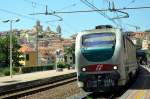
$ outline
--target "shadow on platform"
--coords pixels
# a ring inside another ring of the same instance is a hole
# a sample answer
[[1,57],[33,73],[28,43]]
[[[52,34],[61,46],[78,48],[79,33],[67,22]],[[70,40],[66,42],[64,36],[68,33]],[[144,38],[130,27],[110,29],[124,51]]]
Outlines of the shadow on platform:
[[[133,85],[128,89],[133,90],[146,90],[150,89],[150,71],[149,71],[145,68],[141,66],[140,69],[139,74],[136,79],[136,80],[132,82],[134,82]],[[150,68],[149,67],[149,69],[150,69]]]
[[5,81],[1,83],[8,83],[19,82],[21,80],[11,80],[9,81]]

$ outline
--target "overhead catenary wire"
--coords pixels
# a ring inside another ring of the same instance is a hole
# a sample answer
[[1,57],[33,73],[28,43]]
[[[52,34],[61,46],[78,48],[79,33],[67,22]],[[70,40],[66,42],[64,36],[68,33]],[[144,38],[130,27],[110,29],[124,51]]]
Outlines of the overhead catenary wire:
[[[117,17],[113,17],[112,19],[116,19],[127,18],[129,17],[129,14],[127,12],[119,11],[121,10],[116,10],[116,8],[114,2],[112,1],[113,2],[109,2],[109,11],[112,12],[117,13]],[[121,13],[123,15],[119,15],[117,12]],[[112,6],[111,7],[111,5],[112,5]]]
[[[113,18],[111,18],[103,12],[108,11],[115,11],[119,12],[123,14],[125,14],[125,16],[120,16],[120,18],[128,18],[129,17],[128,13],[121,11],[119,10],[126,10],[141,9],[145,9],[150,8],[150,7],[136,7],[132,8],[134,7],[130,8],[124,7],[125,8],[113,9],[99,9],[92,4],[87,0],[80,0],[89,7],[93,9],[94,10],[80,11],[82,10],[78,11],[67,11],[61,12],[57,10],[58,11],[52,11],[48,14],[50,15],[54,15],[62,13],[62,14],[69,13],[74,13],[89,12],[94,12],[94,11],[99,13],[106,18],[111,21],[115,24],[117,23],[113,20],[116,19],[119,17]],[[75,4],[73,4],[69,6],[74,6],[77,4],[73,3]],[[36,14],[44,14],[42,13],[33,13]],[[30,0],[26,0],[24,1],[29,1],[32,2]],[[62,20],[61,17],[58,21]],[[132,0],[132,3],[134,1],[135,3],[135,0]],[[109,2],[111,0],[107,1]]]
[[[59,11],[58,12],[56,11],[50,13],[53,14],[61,14],[61,13],[65,14],[66,13],[67,14],[68,13],[72,14],[70,13],[83,13],[92,12],[103,11],[107,11],[114,10],[114,9],[97,9],[99,10],[95,9],[97,10],[93,9],[95,10],[87,10],[73,11],[61,11],[63,12]],[[148,7],[130,7],[126,8],[128,7],[124,8],[119,8],[115,9],[116,10],[119,12],[122,12],[121,10],[135,10],[146,9],[150,9],[150,7],[146,6]],[[124,12],[123,13],[127,14],[126,15],[126,17],[129,17],[128,13]],[[118,25],[118,24],[117,23],[117,25]]]
[[[122,26],[122,22],[121,18],[117,19],[117,20],[120,26],[120,28],[124,28]],[[118,16],[116,17],[121,17],[119,16],[117,12],[114,13]]]
[[[43,14],[45,15],[49,15],[59,18],[55,20],[49,20],[52,21],[62,21],[63,19],[63,18],[57,15],[49,13],[48,10],[48,5],[46,4],[47,5],[40,4],[36,2],[34,2],[30,0],[23,0],[28,2],[31,3],[32,3],[33,11],[33,13],[28,15],[33,15],[35,18],[35,15]],[[46,8],[45,12],[39,13],[35,13],[34,8],[35,10],[35,7],[37,4],[41,6],[44,6]],[[51,11],[52,11],[52,10],[51,9]]]
[[97,12],[112,22],[117,25],[118,24],[107,15],[103,12],[99,11],[98,12],[99,9],[92,4],[87,0],[81,0],[81,2],[82,2],[89,7],[95,10],[97,10],[96,12]]
[[[97,10],[85,10],[71,11],[52,11],[51,14],[61,14],[65,13],[63,14],[67,13],[65,14],[70,13],[85,13],[83,12],[87,13],[85,12],[91,12],[104,11],[109,11],[113,9],[99,9]],[[114,10],[120,10],[118,11],[123,10],[136,10],[140,9],[138,10],[143,9],[150,9],[150,7],[130,7],[126,8],[118,8]]]
[[[58,15],[57,15],[54,13],[49,13],[48,10],[48,6],[46,4],[46,8],[45,12],[36,13],[28,14],[31,15],[38,15],[42,14],[45,15],[49,15],[54,16],[58,18],[59,19],[55,21],[62,21],[64,19]],[[53,21],[55,20],[50,20]]]
[[115,12],[115,13],[119,12],[123,14],[125,14],[121,16],[117,15],[118,16],[111,19],[115,19],[128,18],[129,16],[129,14],[125,12],[117,10],[113,12]]
[[[34,17],[30,17],[16,12],[13,12],[5,9],[2,9],[0,8],[0,11],[3,12],[21,17],[23,17],[23,18],[29,19],[29,20],[34,20],[37,21],[38,19],[35,18]],[[50,20],[50,21],[46,21],[46,22],[40,20],[40,22],[42,22],[42,23],[54,22],[54,21],[58,21],[58,20]],[[65,31],[67,31],[69,33],[68,31],[65,29]],[[56,17],[57,15],[55,15]],[[58,16],[59,17],[59,16]],[[60,20],[60,19],[59,20]]]
[[[13,15],[15,15],[19,17],[22,17],[26,19],[38,21],[36,20],[39,20],[33,17],[28,16],[15,12],[10,11],[5,9],[1,9],[0,7],[0,11],[3,12]],[[45,23],[47,22],[45,22],[40,20],[40,22]]]
[[[34,0],[24,0],[24,1],[29,3],[32,4],[33,7],[33,4],[39,6],[45,7],[46,5],[46,4],[41,3],[33,1]],[[52,11],[54,10],[50,9],[48,10]]]
[[[50,9],[51,12],[53,12],[53,13],[50,13],[48,11],[46,13],[35,13],[35,11],[34,10],[32,14],[29,14],[29,15],[34,15],[34,16],[39,14],[50,15],[57,17],[58,19],[54,19],[54,20],[47,21],[45,23],[49,23],[50,22],[62,21],[63,19],[61,16],[57,15],[54,13],[55,11],[53,11]],[[76,3],[71,4],[71,5],[61,8],[60,10],[56,10],[56,11],[61,11],[67,8],[72,7],[72,6],[76,6],[78,4],[78,2]],[[34,2],[30,0],[23,0],[29,3],[34,3],[35,5],[38,5],[38,6],[46,6],[40,3]],[[48,10],[48,7],[47,7],[47,10]],[[46,5],[47,6],[47,5]],[[70,26],[70,25],[69,25]],[[74,28],[73,28],[74,29]],[[69,33],[69,32],[68,33]]]
[[0,11],[11,14],[15,15],[26,18],[32,20],[37,20],[35,18],[31,17],[18,13],[14,12],[4,9],[0,8]]
[[[86,12],[84,13],[89,12],[95,12],[100,11],[98,12],[105,11],[103,12],[108,11],[110,10],[108,9],[97,9],[93,10],[87,10],[83,11],[85,10],[81,11],[83,10],[77,11],[62,11],[64,12],[58,11],[51,11],[51,14],[55,14],[66,13],[82,13]],[[35,18],[24,15],[14,12],[3,9],[0,9],[0,11],[1,11],[11,14],[23,17],[28,19],[33,20],[33,19],[36,20]],[[115,10],[135,10],[138,9],[136,10],[140,9],[138,10],[143,9],[149,9],[150,7],[122,7],[124,8],[119,8]],[[33,0],[32,1],[31,0],[23,0],[26,1],[31,1],[31,2],[29,3],[33,3],[33,1]],[[37,4],[39,5],[43,6],[43,4]],[[38,3],[34,2],[36,4]],[[84,0],[82,0],[82,1],[83,1]],[[86,0],[86,1],[87,1],[88,0]],[[133,1],[134,1],[135,0],[133,0]],[[50,19],[50,21],[51,21],[51,20]],[[53,20],[52,19],[52,21],[53,21]],[[55,20],[54,19],[54,21],[55,21]]]
[[[117,10],[116,9],[114,2],[109,0],[108,2],[109,4],[109,8],[111,12],[115,12],[113,13],[118,17],[113,17],[113,19],[117,19],[118,23],[118,25],[122,30],[122,22],[121,18],[129,17],[128,13],[127,13]],[[120,16],[117,12],[119,12],[126,15],[123,16]],[[111,6],[111,4],[112,4],[112,5]]]
[[118,9],[121,10],[129,10],[142,9],[149,9],[150,7],[125,7],[123,8]]
[[[33,17],[30,17],[19,13],[10,11],[5,9],[1,9],[0,7],[0,11],[3,12],[14,15],[25,18],[31,20],[39,20]],[[42,20],[41,22],[43,22]],[[45,22],[44,21],[44,23],[45,23]]]

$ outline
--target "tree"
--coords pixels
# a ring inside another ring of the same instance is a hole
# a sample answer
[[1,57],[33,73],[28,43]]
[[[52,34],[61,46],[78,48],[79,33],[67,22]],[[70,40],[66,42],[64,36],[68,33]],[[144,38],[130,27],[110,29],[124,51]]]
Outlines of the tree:
[[[0,64],[1,62],[5,64],[2,65],[9,66],[10,62],[9,64],[10,58],[10,56],[9,58],[10,54],[9,51],[10,53],[9,48],[10,48],[9,45],[10,44],[9,41],[10,43],[9,36],[10,35],[5,35],[7,36],[0,37]],[[13,46],[12,53],[13,65],[18,66],[23,66],[18,62],[24,58],[20,57],[22,54],[21,52],[18,52],[18,50],[21,46],[18,44],[17,39],[14,35],[12,38],[12,42]]]
[[65,56],[70,55],[72,55],[73,59],[73,64],[75,61],[75,43],[71,43],[73,44],[69,47],[65,47],[64,50]]
[[2,63],[2,65],[9,66],[9,37],[7,36],[5,37],[0,37],[0,63]]
[[66,55],[67,54],[74,54],[75,52],[75,44],[74,43],[69,47],[65,47],[64,51]]
[[13,57],[12,55],[13,61],[13,65],[17,66],[21,66],[23,65],[18,62],[24,59],[24,58],[19,56],[23,55],[24,54],[18,51],[21,47],[18,43],[17,39],[14,35],[13,38],[13,42],[12,40],[13,44],[13,48],[12,50],[13,52],[12,53]]

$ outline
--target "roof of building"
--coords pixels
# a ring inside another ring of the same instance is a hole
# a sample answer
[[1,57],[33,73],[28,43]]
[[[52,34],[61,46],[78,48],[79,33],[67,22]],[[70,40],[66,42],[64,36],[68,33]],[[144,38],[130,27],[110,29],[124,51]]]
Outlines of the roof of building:
[[145,34],[144,32],[132,32],[131,35],[132,37],[139,38],[143,38]]
[[25,44],[21,45],[21,48],[18,50],[21,52],[30,52],[34,51],[33,48],[29,47],[29,45]]

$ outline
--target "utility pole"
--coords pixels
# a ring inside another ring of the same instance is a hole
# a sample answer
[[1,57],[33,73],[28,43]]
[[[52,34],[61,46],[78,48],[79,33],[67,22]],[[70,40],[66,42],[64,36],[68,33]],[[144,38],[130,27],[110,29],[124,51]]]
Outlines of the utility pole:
[[12,41],[12,33],[13,35],[12,25],[13,21],[16,22],[20,21],[20,19],[16,18],[18,19],[14,19],[2,21],[5,23],[10,22],[10,34],[9,32],[10,40],[10,77],[12,78],[13,73],[11,72],[13,72],[12,67],[12,61],[13,63],[12,54],[12,50],[13,46]]
[[38,46],[39,40],[39,33],[43,32],[42,31],[42,25],[41,27],[40,22],[41,21],[37,20],[35,28],[36,30],[36,54],[37,52],[36,56],[37,54],[36,59],[36,65],[38,66],[40,62],[39,57],[39,44]]
[[10,22],[10,75],[12,79],[12,60],[13,62],[12,55],[12,47],[13,49],[12,42],[12,32],[13,34],[12,27],[12,19]]
[[36,35],[37,33],[36,38],[36,64],[38,67],[38,38],[39,30],[37,26],[36,29],[37,30],[36,33],[37,31]]

